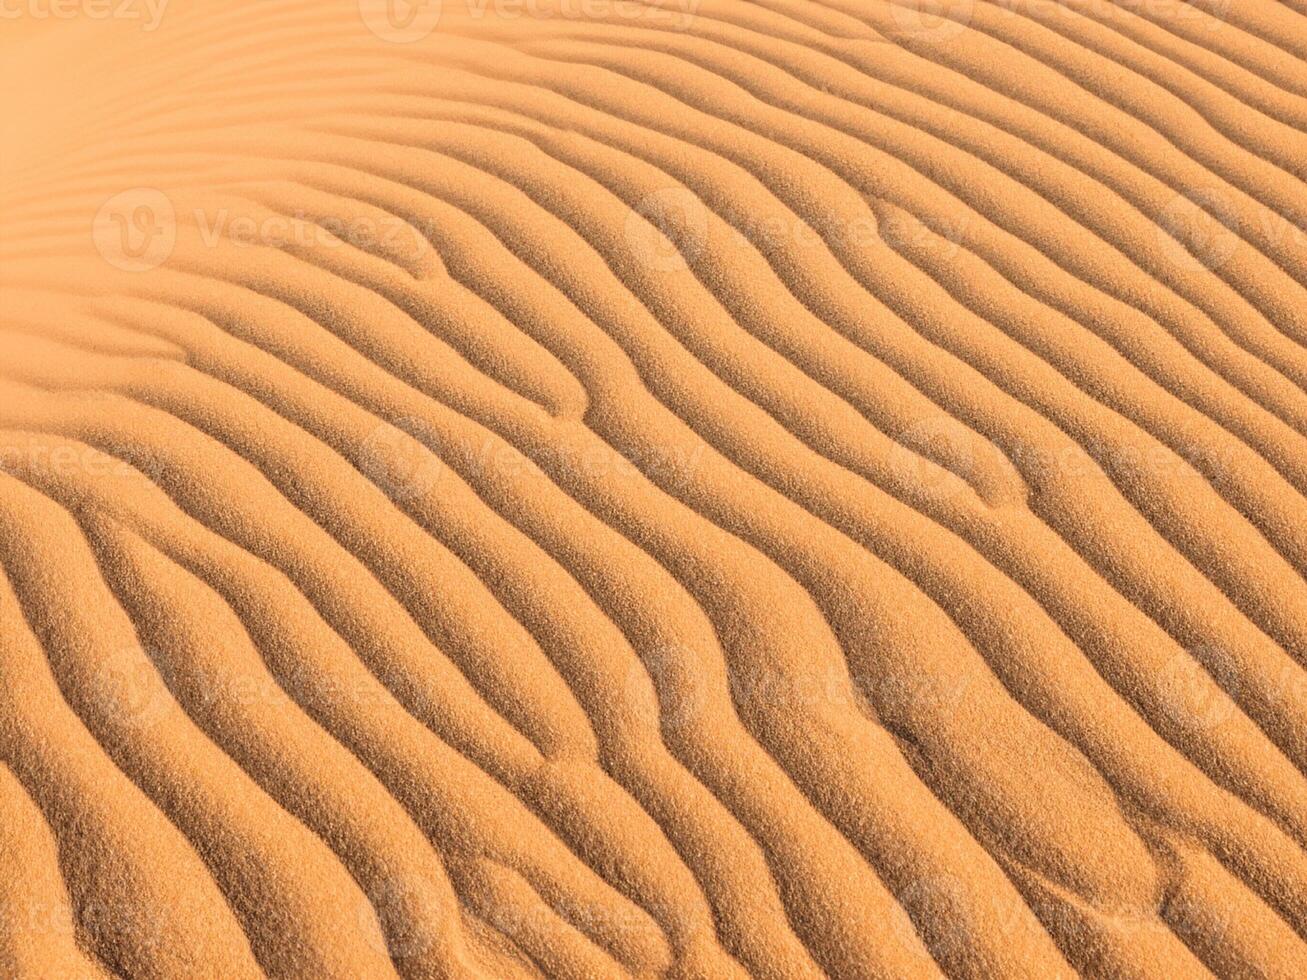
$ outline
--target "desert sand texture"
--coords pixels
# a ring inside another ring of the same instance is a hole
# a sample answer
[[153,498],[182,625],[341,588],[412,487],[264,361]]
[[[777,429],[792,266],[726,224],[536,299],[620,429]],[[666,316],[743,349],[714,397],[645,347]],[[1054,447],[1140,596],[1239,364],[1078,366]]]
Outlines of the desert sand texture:
[[32,0],[2,0],[0,47],[0,978],[832,978],[1307,978],[1307,2],[1299,0]]

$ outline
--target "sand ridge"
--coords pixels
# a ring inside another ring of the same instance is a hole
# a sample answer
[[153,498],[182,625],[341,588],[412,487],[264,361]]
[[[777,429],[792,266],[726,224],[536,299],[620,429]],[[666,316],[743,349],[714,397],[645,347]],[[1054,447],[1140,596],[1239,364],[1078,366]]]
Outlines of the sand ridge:
[[1307,7],[1295,0],[246,0],[51,6],[24,0],[0,29],[0,870],[0,975],[22,977],[1299,977],[1307,971]]

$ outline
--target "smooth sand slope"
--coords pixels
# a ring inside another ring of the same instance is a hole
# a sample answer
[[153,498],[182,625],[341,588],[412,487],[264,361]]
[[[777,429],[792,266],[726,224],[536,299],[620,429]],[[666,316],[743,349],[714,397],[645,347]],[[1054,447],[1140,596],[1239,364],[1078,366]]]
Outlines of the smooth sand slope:
[[22,0],[0,27],[0,978],[1027,977],[1307,977],[1307,4],[1300,0],[648,0],[214,0],[54,4]]

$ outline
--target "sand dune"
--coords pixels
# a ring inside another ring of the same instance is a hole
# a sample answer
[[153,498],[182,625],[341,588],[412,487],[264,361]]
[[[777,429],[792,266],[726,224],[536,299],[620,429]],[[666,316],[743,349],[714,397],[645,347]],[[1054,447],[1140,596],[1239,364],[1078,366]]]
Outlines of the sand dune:
[[0,24],[0,977],[1307,977],[1307,2],[1288,0],[178,0],[21,1]]

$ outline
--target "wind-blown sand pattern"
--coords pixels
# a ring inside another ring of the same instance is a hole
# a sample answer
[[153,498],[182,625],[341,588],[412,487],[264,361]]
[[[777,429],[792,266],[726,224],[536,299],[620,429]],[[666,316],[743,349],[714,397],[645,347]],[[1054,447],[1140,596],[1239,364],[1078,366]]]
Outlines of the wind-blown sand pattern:
[[21,2],[0,22],[0,977],[37,977],[1284,977],[1307,977],[1307,2],[1294,0],[388,0]]

